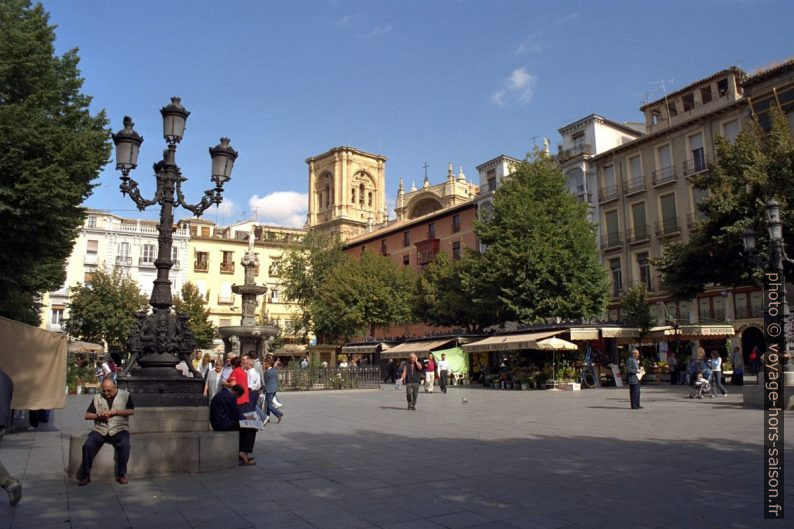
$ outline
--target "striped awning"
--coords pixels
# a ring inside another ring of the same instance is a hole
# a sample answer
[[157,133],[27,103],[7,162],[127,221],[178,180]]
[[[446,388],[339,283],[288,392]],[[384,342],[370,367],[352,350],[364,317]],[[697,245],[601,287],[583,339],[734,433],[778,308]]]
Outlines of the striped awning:
[[509,335],[493,336],[470,344],[466,344],[462,346],[465,352],[470,353],[494,351],[505,351],[527,349],[533,348],[537,341],[557,335],[566,331],[565,328],[560,330],[550,331],[535,333],[529,333]]
[[382,352],[381,357],[384,358],[406,358],[410,353],[421,354],[425,354],[431,351],[445,346],[455,341],[454,338],[441,340],[407,342],[391,348],[387,351]]

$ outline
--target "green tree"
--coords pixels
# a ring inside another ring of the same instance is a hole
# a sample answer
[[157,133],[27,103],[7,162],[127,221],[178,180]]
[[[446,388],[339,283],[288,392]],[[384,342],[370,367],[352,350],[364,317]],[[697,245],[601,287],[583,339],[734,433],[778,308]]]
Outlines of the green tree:
[[530,323],[552,317],[571,318],[589,318],[602,314],[608,299],[608,283],[597,253],[594,227],[587,219],[585,204],[576,200],[568,190],[566,180],[558,165],[545,154],[536,152],[523,162],[518,163],[512,176],[496,191],[492,215],[475,223],[475,232],[486,248],[479,263],[481,276],[478,280],[492,287],[497,316],[500,322],[511,321]]
[[55,27],[48,24],[49,15],[40,4],[34,6],[27,0],[5,0],[0,3],[0,229],[4,235],[4,247],[14,250],[0,252],[0,315],[34,324],[39,322],[39,293],[59,288],[65,281],[65,261],[71,253],[73,242],[84,219],[84,210],[80,205],[90,194],[94,180],[109,157],[110,145],[105,114],[102,110],[92,117],[89,111],[90,97],[80,92],[83,83],[77,66],[79,60],[76,48],[59,57],[54,54]]
[[487,293],[483,292],[485,285],[479,280],[480,274],[479,268],[480,254],[475,252],[467,252],[460,261],[453,261],[446,253],[439,253],[416,279],[413,301],[413,320],[436,326],[453,327],[457,326],[464,327],[471,332],[476,332],[494,322],[492,304],[488,302],[493,298]]
[[642,344],[643,340],[649,333],[650,329],[656,325],[656,321],[652,313],[646,286],[641,282],[630,287],[621,300],[622,304],[621,311],[623,321],[628,325],[639,329],[639,343]]
[[174,297],[174,310],[179,313],[188,314],[190,327],[195,339],[197,346],[204,349],[211,348],[213,340],[216,338],[217,334],[215,327],[209,318],[210,311],[206,304],[206,299],[200,292],[197,286],[190,282],[186,282],[182,287],[179,295]]
[[326,341],[347,340],[368,330],[372,336],[377,326],[387,326],[410,321],[412,290],[415,279],[411,271],[403,267],[398,267],[389,259],[365,251],[358,260],[345,254],[337,265],[329,271],[319,291],[319,296],[312,305],[312,315],[318,336],[323,336]]
[[305,237],[302,245],[287,252],[281,263],[280,271],[280,285],[285,298],[296,304],[300,308],[301,314],[294,322],[296,332],[305,336],[311,333],[317,335],[319,343],[323,343],[321,333],[315,329],[313,305],[317,302],[323,285],[329,272],[342,260],[344,255],[340,241],[334,235],[318,232],[308,232]]
[[80,284],[71,288],[68,305],[69,317],[65,326],[67,333],[80,339],[100,343],[104,341],[111,347],[123,347],[136,321],[135,313],[146,309],[148,304],[147,299],[141,292],[138,283],[116,268],[111,274],[100,269],[94,272],[89,285]]
[[[761,266],[747,255],[743,249],[742,234],[747,227],[752,228],[758,236],[757,255],[768,256],[769,242],[765,217],[765,202],[774,197],[781,203],[781,215],[784,226],[794,226],[794,213],[789,206],[794,203],[794,145],[786,118],[777,106],[770,108],[771,129],[766,134],[755,118],[737,137],[733,145],[720,136],[716,141],[717,162],[709,165],[709,170],[694,177],[694,186],[709,193],[699,207],[705,218],[691,230],[689,242],[666,245],[662,258],[654,262],[662,272],[662,286],[678,299],[691,299],[711,283],[729,286],[741,286],[759,281],[763,274]],[[794,247],[794,230],[783,230],[786,247]]]

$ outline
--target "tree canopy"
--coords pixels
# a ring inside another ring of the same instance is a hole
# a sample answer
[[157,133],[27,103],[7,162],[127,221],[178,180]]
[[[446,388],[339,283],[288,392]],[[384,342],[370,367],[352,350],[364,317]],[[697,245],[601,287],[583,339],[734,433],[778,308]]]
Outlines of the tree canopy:
[[102,110],[92,117],[89,111],[90,97],[81,93],[82,83],[77,65],[79,60],[76,48],[59,57],[54,54],[55,27],[48,24],[49,16],[40,4],[34,6],[27,0],[4,0],[0,5],[0,230],[4,235],[4,246],[11,251],[0,252],[0,315],[34,324],[39,322],[38,301],[40,293],[59,288],[65,281],[65,264],[84,218],[84,209],[79,206],[90,194],[94,180],[109,157],[110,146],[107,120]]
[[467,252],[460,261],[453,261],[446,253],[439,253],[432,262],[425,267],[422,274],[417,277],[413,295],[413,315],[414,321],[442,327],[462,327],[471,332],[477,332],[495,321],[491,294],[485,291],[489,286],[480,281],[480,267],[483,257],[477,252]]
[[641,282],[630,287],[622,299],[622,311],[621,309],[622,320],[628,325],[639,329],[639,342],[641,345],[644,339],[648,334],[651,328],[656,325],[656,321],[652,313],[646,286]]
[[319,297],[313,305],[313,317],[317,334],[330,342],[342,339],[346,341],[366,331],[373,336],[376,326],[385,326],[409,321],[411,317],[411,296],[415,279],[411,270],[396,265],[388,258],[366,251],[357,259],[346,254],[329,272],[319,291]]
[[496,313],[500,322],[511,321],[530,324],[551,317],[576,319],[594,317],[603,313],[608,299],[608,284],[598,256],[594,226],[587,220],[586,205],[580,202],[568,191],[565,177],[556,163],[545,154],[537,153],[517,164],[514,173],[495,193],[492,215],[475,223],[475,232],[486,248],[481,257],[479,280],[492,288]]
[[197,286],[190,282],[186,282],[182,287],[179,295],[174,297],[174,310],[179,313],[189,314],[189,325],[197,345],[199,348],[206,349],[212,347],[212,343],[217,334],[215,327],[209,318],[210,311],[206,304],[206,299],[200,292]]
[[90,284],[80,284],[71,288],[68,305],[69,316],[65,324],[66,332],[77,338],[93,342],[107,342],[109,347],[123,347],[136,321],[136,312],[147,309],[147,298],[141,292],[138,283],[116,268],[110,274],[100,269],[93,273]]
[[316,335],[321,344],[323,339],[322,333],[316,330],[315,309],[324,283],[328,274],[344,257],[341,243],[334,235],[318,232],[308,232],[305,237],[302,246],[289,250],[282,260],[280,269],[281,287],[285,298],[299,307],[301,311],[300,317],[294,321],[295,332],[306,336],[312,333]]
[[[783,226],[794,226],[794,213],[789,206],[794,203],[794,145],[786,118],[777,106],[770,108],[771,129],[764,133],[756,118],[738,135],[733,145],[720,136],[716,141],[717,161],[709,166],[709,171],[696,175],[693,185],[709,193],[699,206],[704,218],[691,230],[689,242],[666,245],[662,258],[656,264],[662,272],[662,286],[678,299],[691,299],[711,283],[728,286],[738,286],[757,282],[762,276],[761,262],[746,253],[743,247],[742,234],[747,227],[754,229],[758,239],[756,255],[765,259],[769,250],[765,205],[768,199],[775,198],[780,202]],[[794,247],[794,232],[784,229],[784,241],[789,248]]]

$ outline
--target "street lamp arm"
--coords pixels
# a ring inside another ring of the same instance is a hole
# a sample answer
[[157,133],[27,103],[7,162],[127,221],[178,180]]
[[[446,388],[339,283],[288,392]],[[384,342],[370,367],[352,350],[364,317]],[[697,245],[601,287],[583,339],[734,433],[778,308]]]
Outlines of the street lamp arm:
[[138,209],[142,212],[147,207],[158,203],[161,197],[161,191],[158,185],[158,188],[153,199],[149,200],[143,198],[138,187],[138,183],[132,179],[124,180],[120,185],[120,189],[123,195],[128,194],[135,203]]
[[184,196],[181,190],[181,182],[187,179],[180,176],[176,183],[177,201],[179,205],[192,212],[196,217],[200,217],[203,212],[214,204],[220,204],[222,197],[221,193],[218,189],[210,190],[205,190],[204,194],[198,204],[188,204],[185,200]]

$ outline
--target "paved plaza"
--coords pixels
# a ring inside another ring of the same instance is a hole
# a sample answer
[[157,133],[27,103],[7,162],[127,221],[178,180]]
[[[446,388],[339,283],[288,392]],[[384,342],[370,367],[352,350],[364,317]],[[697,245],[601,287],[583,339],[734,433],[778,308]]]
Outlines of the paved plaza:
[[[259,434],[256,445],[257,465],[215,473],[132,480],[128,486],[98,480],[83,488],[64,475],[69,434],[89,429],[82,416],[90,396],[68,396],[67,408],[56,412],[52,430],[7,435],[0,449],[0,458],[24,484],[23,501],[15,508],[0,500],[0,528],[92,528],[97,527],[162,529],[325,528],[539,528],[734,528],[783,527],[783,522],[762,520],[762,411],[743,409],[735,386],[728,397],[702,401],[688,400],[686,387],[643,386],[643,411],[628,410],[628,389],[607,388],[577,392],[507,391],[452,387],[447,395],[420,393],[417,411],[407,411],[404,394],[391,388],[343,392],[283,393],[285,420]],[[794,519],[794,481],[789,464],[786,499],[790,517]],[[789,461],[794,437],[794,415],[789,414],[786,432]]]

